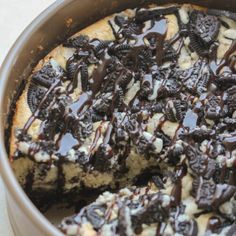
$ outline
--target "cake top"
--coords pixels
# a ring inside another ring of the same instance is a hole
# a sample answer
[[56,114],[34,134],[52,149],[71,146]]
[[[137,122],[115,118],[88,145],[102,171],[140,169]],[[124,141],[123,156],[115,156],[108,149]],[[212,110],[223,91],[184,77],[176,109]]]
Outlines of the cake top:
[[[83,35],[67,40],[63,47],[71,47],[75,49],[73,56],[68,59],[65,71],[52,59],[32,75],[27,94],[27,100],[32,114],[22,130],[18,130],[19,151],[37,161],[50,162],[60,160],[73,160],[89,168],[106,169],[112,168],[123,169],[122,164],[133,145],[137,152],[144,155],[148,158],[153,157],[158,161],[166,161],[173,165],[180,163],[180,153],[185,154],[187,149],[191,149],[195,156],[200,156],[215,162],[223,155],[228,160],[236,146],[236,140],[234,130],[235,120],[234,116],[236,84],[233,53],[236,46],[234,41],[221,60],[217,58],[218,37],[221,21],[218,17],[212,14],[212,10],[208,12],[204,11],[192,10],[187,23],[183,22],[184,14],[179,10],[179,6],[171,6],[166,8],[148,9],[137,9],[134,17],[118,15],[109,22],[115,36],[115,41],[104,41],[97,39],[91,39]],[[177,18],[179,27],[178,33],[172,39],[166,40],[167,20],[164,15],[175,14]],[[186,50],[186,42],[189,51],[195,53],[196,61],[188,68],[184,68],[179,59],[182,50]],[[26,133],[36,118],[42,120],[39,134],[35,139]],[[96,129],[92,145],[87,149],[84,144],[94,130],[94,124],[100,124]],[[178,127],[170,134],[162,128],[167,124],[178,123]],[[150,127],[156,118],[158,122],[157,127]],[[103,142],[97,145],[100,135],[104,136]],[[106,122],[106,130],[102,133],[101,126]],[[214,163],[211,168],[216,168]]]

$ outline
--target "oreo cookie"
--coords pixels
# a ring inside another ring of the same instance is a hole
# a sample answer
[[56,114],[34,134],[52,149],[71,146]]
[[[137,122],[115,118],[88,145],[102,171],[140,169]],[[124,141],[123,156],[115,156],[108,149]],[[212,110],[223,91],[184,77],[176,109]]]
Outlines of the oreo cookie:
[[77,48],[75,49],[79,48],[82,48],[88,45],[89,40],[88,36],[84,35],[79,35],[79,36],[72,38],[68,39],[63,45],[64,47]]
[[33,113],[39,108],[39,104],[43,101],[42,107],[40,109],[40,113],[39,118],[43,118],[46,114],[45,113],[46,108],[47,108],[53,99],[54,95],[55,94],[51,93],[47,96],[45,97],[46,94],[48,90],[52,87],[55,82],[60,81],[63,76],[64,76],[64,72],[60,66],[56,64],[57,65],[53,65],[53,61],[44,65],[40,70],[35,72],[32,76],[32,77],[27,93],[27,101],[31,111]]
[[200,177],[198,180],[197,190],[196,195],[196,201],[198,205],[198,207],[204,209],[209,210],[216,209],[222,204],[227,201],[234,195],[236,191],[236,187],[231,185],[225,184],[215,184],[213,180],[211,179],[207,180]]
[[210,15],[208,15],[205,13],[194,10],[190,15],[189,29],[190,43],[190,47],[195,51],[201,56],[208,56],[210,48],[210,47],[215,40],[218,35],[220,26],[220,22],[217,17]]

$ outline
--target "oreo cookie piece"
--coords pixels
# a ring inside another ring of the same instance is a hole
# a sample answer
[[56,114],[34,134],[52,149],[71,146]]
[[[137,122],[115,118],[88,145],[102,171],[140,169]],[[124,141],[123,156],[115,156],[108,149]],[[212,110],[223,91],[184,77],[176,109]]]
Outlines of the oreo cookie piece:
[[216,191],[216,185],[212,179],[208,180],[206,180],[201,177],[200,177],[195,180],[198,180],[196,195],[196,202],[199,208],[205,209],[208,210],[212,209],[212,204],[214,199],[214,195]]
[[190,16],[189,29],[190,43],[190,47],[195,51],[201,56],[207,56],[209,52],[211,44],[215,40],[218,35],[220,26],[220,22],[217,17],[210,15],[208,15],[205,13],[194,10],[191,14]]
[[67,128],[73,135],[73,136],[82,141],[83,140],[85,139],[92,133],[93,129],[92,117],[90,112],[88,111],[84,113],[79,115],[78,117],[73,117],[73,115],[67,124]]
[[75,58],[71,58],[67,61],[66,65],[67,77],[69,80],[74,80],[77,70],[79,66],[78,62],[73,59]]
[[204,44],[208,44],[214,41],[217,36],[219,32],[220,23],[218,19],[216,17],[205,14],[201,12],[195,12],[195,11],[190,15],[190,19],[195,23],[194,29],[195,27],[195,34],[202,40]]
[[[73,160],[74,158],[76,162],[83,166],[89,163],[90,159],[90,156],[83,151],[79,150],[76,150],[73,156]],[[71,157],[67,157],[68,159]]]
[[173,47],[173,46],[168,43],[165,43],[164,46],[164,51],[163,62],[170,61],[176,61],[178,57],[178,53],[177,52]]
[[109,110],[111,106],[112,102],[112,93],[108,92],[109,93],[104,93],[100,95],[94,103],[93,105],[93,109],[99,113],[102,114],[106,113],[108,114],[110,110]]
[[27,92],[27,101],[31,111],[33,114],[37,109],[41,101],[44,100],[44,102],[40,108],[40,113],[39,118],[43,118],[46,114],[45,113],[45,109],[48,107],[52,100],[54,96],[53,92],[51,93],[45,98],[45,95],[48,90],[54,83],[62,78],[64,74],[64,72],[62,68],[52,60],[51,61],[43,66],[40,70],[35,72],[32,76],[32,79]]
[[201,142],[205,140],[210,140],[208,139],[212,138],[214,133],[211,131],[213,130],[207,129],[196,127],[196,128],[192,130],[186,134],[183,135],[187,137],[188,138],[195,140],[193,141]]
[[185,236],[197,236],[198,234],[198,227],[197,223],[194,219],[190,219],[188,216],[184,215],[179,215],[177,219],[175,219],[174,228],[176,233],[178,233]]
[[178,6],[173,6],[166,8],[162,8],[151,10],[141,9],[136,12],[135,20],[139,23],[142,23],[146,21],[151,20],[157,19],[163,15],[174,14],[178,12]]
[[[27,102],[32,113],[35,113],[38,109],[37,118],[42,120],[46,119],[47,115],[48,115],[47,110],[48,106],[50,105],[53,100],[54,96],[53,94],[48,94],[50,95],[46,96],[47,90],[43,87],[32,84],[31,84],[28,89],[27,96]],[[42,105],[41,103],[42,101]]]
[[137,34],[141,33],[141,29],[140,25],[138,25],[135,21],[131,20],[130,20],[128,24],[127,24],[122,27],[121,34],[122,34],[124,38],[131,39],[133,34]]
[[182,154],[184,154],[184,150],[185,152],[183,145],[180,143],[175,143],[175,144],[168,148],[166,152],[166,156],[168,160],[168,163],[173,164],[171,165],[176,166],[179,162]]
[[235,194],[236,191],[236,187],[231,185],[225,184],[215,184],[213,180],[211,179],[207,180],[200,177],[198,180],[198,186],[196,194],[196,202],[198,205],[198,207],[207,210],[217,209],[220,205],[227,201],[229,201],[231,197]]
[[182,83],[187,90],[188,91],[194,95],[196,94],[200,95],[205,92],[207,91],[209,82],[210,82],[211,75],[209,67],[207,64],[206,60],[199,59],[201,60],[196,61],[193,66],[185,70],[179,70],[176,72],[178,77],[182,82]]
[[207,67],[205,67],[199,72],[201,73],[196,87],[197,94],[200,95],[207,92],[209,83],[210,83],[211,76],[212,76],[210,72],[209,67],[205,66]]
[[223,90],[228,89],[232,88],[231,87],[236,85],[236,74],[235,74],[228,72],[224,72],[219,76],[217,77],[216,82],[218,87]]
[[120,236],[127,236],[127,235],[130,231],[129,227],[131,227],[130,222],[129,216],[130,212],[130,210],[125,204],[123,205],[119,208],[118,217],[118,232]]
[[[102,206],[93,204],[95,205],[93,205],[86,207],[85,212],[85,216],[88,220],[93,226],[96,229],[98,229],[102,227],[102,226],[105,222],[105,214],[106,208]],[[75,217],[75,221],[77,220]]]
[[64,115],[66,111],[68,105],[72,103],[72,101],[71,97],[67,96],[63,94],[63,95],[58,96],[55,100],[56,102],[52,105],[49,107],[51,108],[47,107],[45,109],[45,119],[40,128],[41,130],[41,135],[40,133],[41,138],[49,139],[52,140],[57,133],[61,133],[65,131],[66,129],[66,123],[64,119]]
[[141,90],[140,88],[139,94],[141,98],[149,98],[147,97],[153,93],[153,79],[151,74],[145,74],[142,79]]
[[82,48],[88,45],[89,40],[88,36],[84,35],[79,35],[79,36],[72,38],[68,39],[63,45],[64,47],[77,48],[75,49],[79,48]]
[[179,92],[181,88],[181,86],[180,81],[177,80],[174,76],[170,76],[170,78],[165,78],[164,81],[165,81],[158,91],[157,98],[163,98],[174,97],[178,97],[179,95],[178,91]]
[[52,62],[49,63],[45,64],[40,70],[35,72],[32,76],[31,84],[32,83],[46,88],[50,88],[55,81],[57,79],[64,74],[62,68],[57,65],[55,65],[53,66]]
[[113,156],[113,154],[111,146],[108,144],[101,144],[98,148],[93,157],[92,158],[92,164],[96,170],[102,171],[106,171],[110,169],[112,165],[112,163],[111,159]]
[[156,197],[156,199],[151,201],[150,202],[145,208],[138,212],[138,214],[134,215],[132,218],[132,226],[134,227],[134,231],[137,231],[137,227],[138,228],[143,224],[161,223],[165,221],[169,216],[169,212],[168,205],[170,204],[166,204],[166,207],[163,203],[163,196],[158,194]]
[[31,84],[28,89],[27,96],[27,101],[30,109],[33,114],[37,109],[41,101],[44,97],[47,91],[47,89],[43,87],[32,84]]
[[99,60],[104,54],[105,49],[108,48],[109,44],[111,44],[111,41],[105,41],[99,40],[99,43],[93,48],[94,54]]
[[[236,109],[236,85],[235,85],[231,87],[227,90],[228,95],[226,101],[227,104],[230,112],[234,112]],[[228,122],[229,123],[233,122],[232,121],[231,119],[231,122],[230,121],[229,119]],[[227,120],[226,121],[227,123]]]
[[212,177],[216,170],[216,161],[201,153],[197,150],[190,146],[189,146],[185,148],[185,154],[189,161],[189,165],[191,169],[194,173],[195,177],[203,176],[204,178],[209,179]]
[[180,100],[169,100],[166,105],[165,110],[165,114],[168,120],[172,121],[173,122],[177,122],[175,121],[179,122],[183,119],[184,115],[184,113],[182,109],[183,108]]
[[80,71],[81,79],[81,81],[82,91],[85,92],[89,90],[89,80],[88,65],[86,63],[82,63]]
[[222,109],[221,102],[221,98],[217,96],[213,95],[212,95],[207,99],[207,103],[205,105],[204,110],[204,114],[206,119],[215,120],[219,119],[220,118],[225,116],[224,111]]

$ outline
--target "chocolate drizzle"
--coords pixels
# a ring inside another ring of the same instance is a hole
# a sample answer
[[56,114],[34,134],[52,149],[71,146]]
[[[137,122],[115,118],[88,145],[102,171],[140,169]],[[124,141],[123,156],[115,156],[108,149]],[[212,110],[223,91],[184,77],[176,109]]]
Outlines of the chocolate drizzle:
[[172,190],[171,194],[173,197],[173,203],[172,201],[173,206],[179,206],[181,202],[182,192],[182,179],[187,173],[187,168],[186,164],[183,164],[183,166],[181,166],[178,168],[177,169],[175,178],[174,182],[174,186]]

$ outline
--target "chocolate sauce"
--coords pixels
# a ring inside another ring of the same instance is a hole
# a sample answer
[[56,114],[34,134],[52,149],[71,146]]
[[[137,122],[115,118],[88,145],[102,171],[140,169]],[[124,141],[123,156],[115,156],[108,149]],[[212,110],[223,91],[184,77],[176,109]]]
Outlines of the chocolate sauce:
[[105,55],[102,61],[93,72],[92,77],[90,80],[91,84],[91,89],[94,95],[99,91],[101,87],[105,77],[107,73],[106,70],[107,66],[112,62],[111,58],[106,52]]
[[183,127],[188,128],[190,130],[195,128],[197,124],[198,116],[194,111],[190,110],[188,110],[185,117],[183,121]]
[[113,125],[111,124],[109,124],[107,129],[106,132],[103,142],[103,144],[108,144],[111,138],[113,127]]
[[65,135],[64,133],[58,142],[58,147],[57,154],[59,154],[61,156],[66,156],[64,155],[68,154],[68,150],[69,151],[75,146],[79,144],[78,140],[74,138],[72,134],[70,133],[65,133]]
[[211,217],[208,221],[207,230],[206,235],[209,235],[215,233],[215,232],[221,225],[222,224],[220,219],[219,218],[214,216],[215,217]]
[[160,236],[164,233],[166,226],[166,224],[164,223],[160,223],[157,228],[156,231],[156,236]]
[[101,132],[102,126],[102,122],[96,130],[94,139],[92,145],[91,143],[90,152],[92,153],[96,147],[98,141],[102,134]]
[[175,175],[176,180],[175,181],[174,186],[171,192],[171,196],[173,196],[173,200],[172,204],[175,206],[179,206],[181,202],[182,192],[182,180],[187,173],[187,167],[185,163],[183,163],[183,165],[177,168],[176,173],[176,177]]
[[132,37],[135,41],[134,45],[132,45],[132,49],[133,48],[130,54],[130,57],[136,62],[135,65],[135,69],[137,66],[137,57],[141,50],[146,47],[146,45],[144,39],[147,39],[153,37],[155,38],[156,46],[156,61],[159,66],[162,64],[163,52],[164,39],[166,34],[167,28],[167,23],[166,19],[161,19],[157,21],[155,21],[153,22],[153,26],[145,32],[141,34],[137,35],[132,35]]
[[229,175],[229,179],[228,183],[231,185],[236,186],[236,171],[235,167],[236,165],[236,161],[233,166],[233,170],[231,170]]
[[[89,104],[91,101],[91,94],[87,93],[82,93],[84,94],[80,95],[78,100],[71,104],[68,108],[69,114],[71,114],[75,116],[77,116],[82,109],[83,109],[85,105]],[[66,115],[68,115],[67,113]]]

